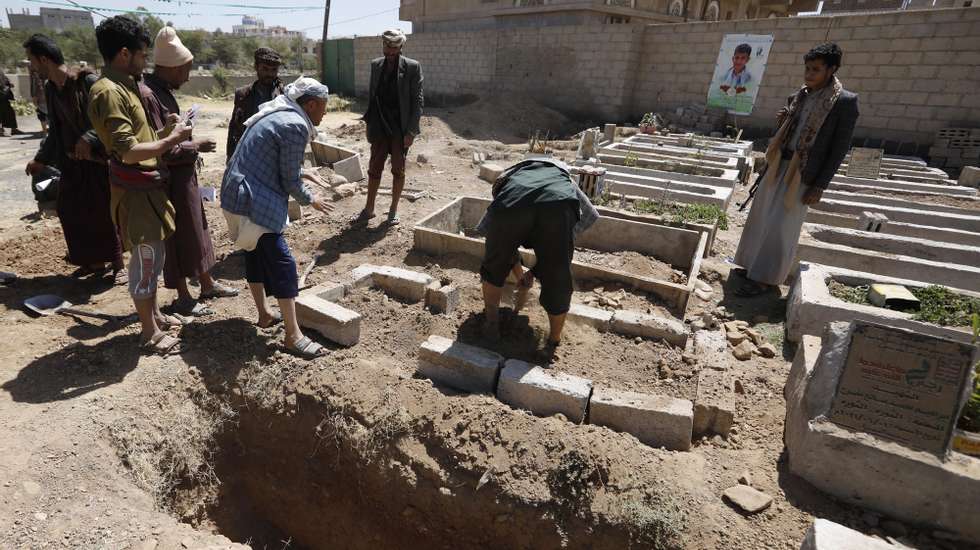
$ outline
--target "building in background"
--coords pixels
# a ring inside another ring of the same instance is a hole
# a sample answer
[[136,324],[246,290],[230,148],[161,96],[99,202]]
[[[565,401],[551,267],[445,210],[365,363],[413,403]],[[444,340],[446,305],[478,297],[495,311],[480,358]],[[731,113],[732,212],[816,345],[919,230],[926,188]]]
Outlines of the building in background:
[[47,30],[59,32],[71,27],[94,28],[94,22],[90,12],[83,10],[77,10],[41,7],[38,15],[34,15],[26,8],[19,13],[7,8],[6,13],[11,30]]
[[817,0],[400,0],[400,19],[412,22],[413,32],[453,31],[548,25],[613,24],[646,24],[705,20],[709,21],[786,16],[817,8]]
[[232,25],[232,34],[236,36],[255,37],[282,38],[288,39],[305,38],[305,34],[300,31],[291,31],[282,26],[265,26],[263,19],[253,16],[243,16],[241,25]]
[[972,7],[976,0],[823,0],[817,11],[823,14],[832,14],[837,15],[842,14],[868,12],[883,12],[901,10],[909,10],[932,9],[962,7]]

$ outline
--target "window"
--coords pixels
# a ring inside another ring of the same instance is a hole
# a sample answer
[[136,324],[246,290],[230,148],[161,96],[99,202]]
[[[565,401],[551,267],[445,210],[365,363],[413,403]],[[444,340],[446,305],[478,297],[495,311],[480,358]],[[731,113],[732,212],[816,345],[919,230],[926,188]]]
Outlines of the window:
[[731,20],[733,16],[733,12],[731,11],[727,11],[726,16],[726,20]]
[[708,21],[718,21],[720,13],[720,8],[719,4],[717,0],[712,0],[706,7],[703,20]]
[[606,0],[606,5],[613,6],[629,8],[635,8],[635,0]]
[[549,0],[514,0],[514,7],[521,7],[538,6],[547,5],[549,2]]
[[683,0],[673,0],[670,5],[668,12],[669,15],[679,17],[683,16],[684,10],[684,5]]
[[625,16],[609,16],[606,18],[606,22],[612,24],[627,24],[630,22],[630,18]]

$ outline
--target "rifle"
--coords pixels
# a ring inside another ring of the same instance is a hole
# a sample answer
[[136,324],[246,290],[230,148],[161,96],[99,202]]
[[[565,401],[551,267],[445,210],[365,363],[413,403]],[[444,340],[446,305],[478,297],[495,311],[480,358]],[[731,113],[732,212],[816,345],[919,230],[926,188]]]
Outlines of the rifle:
[[769,166],[768,167],[768,163],[760,172],[758,176],[749,191],[749,194],[745,201],[739,204],[739,208],[738,211],[741,212],[745,210],[745,209],[752,200],[757,191],[760,184],[765,176]]

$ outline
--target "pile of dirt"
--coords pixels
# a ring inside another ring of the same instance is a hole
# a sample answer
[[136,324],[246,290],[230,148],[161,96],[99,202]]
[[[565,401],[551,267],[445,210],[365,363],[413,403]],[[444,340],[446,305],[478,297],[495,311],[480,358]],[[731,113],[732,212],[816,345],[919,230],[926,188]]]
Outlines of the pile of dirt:
[[575,260],[586,264],[620,271],[651,279],[682,284],[686,283],[688,277],[681,271],[676,269],[670,264],[654,257],[645,255],[634,251],[604,252],[576,247]]
[[525,143],[537,133],[541,139],[560,139],[570,136],[581,129],[580,124],[555,110],[529,99],[523,98],[493,98],[479,100],[463,107],[427,109],[423,122],[423,132],[426,136],[459,138],[494,141],[510,144]]

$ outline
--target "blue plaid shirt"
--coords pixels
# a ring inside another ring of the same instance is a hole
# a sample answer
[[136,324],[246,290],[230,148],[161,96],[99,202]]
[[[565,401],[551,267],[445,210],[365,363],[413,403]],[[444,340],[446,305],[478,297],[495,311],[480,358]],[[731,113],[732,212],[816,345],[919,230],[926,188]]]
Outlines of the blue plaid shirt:
[[301,176],[305,150],[309,141],[309,127],[303,115],[293,110],[285,110],[267,115],[248,128],[236,148],[223,177],[221,189],[221,207],[231,213],[246,216],[254,223],[275,232],[282,232],[287,223],[288,200],[290,195],[302,205],[309,205],[313,197],[302,183]]

